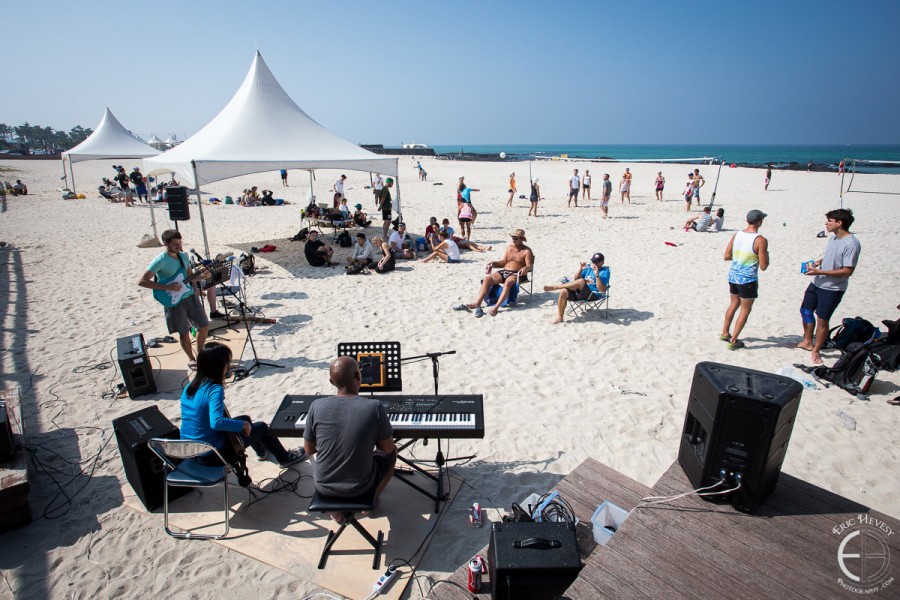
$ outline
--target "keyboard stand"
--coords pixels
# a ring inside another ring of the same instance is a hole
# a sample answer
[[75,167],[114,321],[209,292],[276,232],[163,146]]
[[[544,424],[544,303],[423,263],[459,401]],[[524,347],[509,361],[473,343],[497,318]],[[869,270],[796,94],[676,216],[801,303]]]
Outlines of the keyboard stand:
[[[397,458],[416,471],[426,477],[436,482],[436,493],[432,493],[408,479],[409,475],[402,473],[395,472],[394,477],[418,491],[435,502],[435,513],[440,513],[440,503],[448,498],[449,494],[444,492],[443,482],[445,470],[443,456],[441,450],[440,439],[438,439],[438,452],[436,462],[438,469],[437,476],[417,465],[411,460],[400,455],[399,453],[420,439],[410,439],[397,446]],[[398,438],[395,443],[399,441]]]

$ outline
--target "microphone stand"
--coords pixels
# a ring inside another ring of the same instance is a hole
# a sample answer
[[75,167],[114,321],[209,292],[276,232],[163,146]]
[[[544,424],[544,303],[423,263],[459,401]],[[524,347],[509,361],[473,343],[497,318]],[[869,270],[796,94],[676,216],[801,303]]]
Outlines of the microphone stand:
[[234,376],[235,380],[239,380],[247,378],[262,366],[266,366],[276,368],[284,368],[284,366],[259,360],[252,337],[247,315],[249,308],[241,298],[232,290],[230,286],[222,282],[222,288],[231,295],[237,301],[242,318],[247,334],[247,339],[250,344],[253,357],[253,363],[248,367],[241,367],[234,369]]

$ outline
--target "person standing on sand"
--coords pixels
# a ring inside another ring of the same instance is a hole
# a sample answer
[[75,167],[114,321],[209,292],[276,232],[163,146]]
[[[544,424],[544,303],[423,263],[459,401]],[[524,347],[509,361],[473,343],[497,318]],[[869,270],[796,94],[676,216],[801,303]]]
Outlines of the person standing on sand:
[[663,192],[665,183],[665,179],[662,174],[662,172],[658,172],[657,179],[656,177],[655,183],[656,199],[661,202],[663,201]]
[[685,187],[683,194],[686,204],[686,212],[690,212],[691,208],[692,197],[693,189],[693,173],[689,172],[688,176],[688,180]]
[[705,181],[701,174],[700,175],[699,169],[695,169],[693,173],[692,186],[693,184],[693,191],[692,189],[693,197],[696,199],[698,207],[700,204],[700,188],[705,185]]
[[[728,350],[736,350],[745,347],[745,343],[738,338],[745,326],[755,300],[758,296],[758,270],[765,271],[769,265],[768,244],[766,238],[760,235],[758,231],[767,215],[761,211],[754,209],[747,214],[747,228],[735,234],[728,243],[723,259],[732,263],[728,276],[730,295],[730,303],[726,312],[722,331],[718,339],[728,342]],[[728,333],[736,313],[738,314],[733,333]]]
[[575,202],[575,207],[577,207],[578,194],[580,190],[581,183],[581,179],[578,175],[578,169],[574,169],[573,175],[569,181],[569,194],[567,207],[571,207],[573,197]]
[[589,170],[585,170],[585,173],[582,179],[582,199],[583,201],[586,195],[588,201],[592,200],[591,199],[591,194],[590,190],[591,184],[591,178]]
[[[161,236],[165,250],[150,263],[137,285],[146,289],[168,292],[184,292],[174,305],[165,307],[164,312],[169,333],[178,333],[181,347],[189,359],[188,367],[196,370],[196,360],[192,345],[190,330],[192,326],[196,328],[196,338],[198,350],[203,348],[207,337],[209,322],[194,289],[188,282],[191,276],[195,274],[196,269],[191,269],[188,256],[183,250],[182,235],[176,230],[165,230]],[[180,283],[176,280],[179,273],[183,276]]]
[[380,197],[381,191],[384,186],[384,181],[380,174],[376,173],[373,182],[373,194],[375,198],[376,208],[380,208]]
[[[828,242],[823,259],[814,262],[814,266],[808,269],[806,275],[815,277],[806,289],[800,311],[803,325],[803,340],[796,347],[811,351],[811,359],[814,364],[822,364],[820,352],[828,337],[830,319],[843,297],[858,262],[861,246],[857,238],[848,231],[855,219],[850,209],[836,209],[826,213],[826,230],[834,235]],[[815,344],[812,340],[815,332]]]
[[383,238],[389,238],[387,233],[391,223],[392,211],[392,200],[390,192],[390,188],[393,187],[393,178],[387,178],[384,186],[379,193],[377,198],[377,202],[381,209],[383,221]]
[[334,192],[333,208],[339,208],[340,200],[344,198],[346,175],[342,174],[335,182],[333,188]]
[[510,174],[509,183],[509,198],[507,204],[508,207],[512,207],[514,196],[517,192],[515,174],[514,172]]
[[602,185],[602,194],[600,207],[603,214],[603,219],[608,218],[608,207],[611,196],[612,185],[609,174],[604,174]]
[[621,201],[624,205],[625,198],[628,197],[628,203],[631,204],[630,192],[630,188],[632,180],[632,175],[629,168],[626,168],[625,172],[622,177],[620,184]]
[[288,174],[287,170],[283,169],[281,171],[280,169],[280,174],[283,186],[284,187],[288,187]]
[[538,204],[540,199],[540,195],[539,178],[535,177],[531,182],[530,202],[530,206],[528,216],[534,215],[535,217],[539,216],[537,214]]
[[767,191],[768,189],[769,184],[771,180],[772,172],[771,165],[769,165],[766,172],[764,190]]
[[808,165],[807,172],[811,172],[813,164],[813,162],[811,159],[808,163]]

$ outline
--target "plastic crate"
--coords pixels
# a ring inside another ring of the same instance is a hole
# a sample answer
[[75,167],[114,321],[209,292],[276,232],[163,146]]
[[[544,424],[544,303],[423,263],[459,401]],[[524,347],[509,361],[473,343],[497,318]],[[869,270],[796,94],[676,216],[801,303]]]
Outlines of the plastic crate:
[[628,517],[629,512],[608,501],[604,501],[593,514],[591,518],[594,539],[597,544],[605,546],[614,533],[619,529]]

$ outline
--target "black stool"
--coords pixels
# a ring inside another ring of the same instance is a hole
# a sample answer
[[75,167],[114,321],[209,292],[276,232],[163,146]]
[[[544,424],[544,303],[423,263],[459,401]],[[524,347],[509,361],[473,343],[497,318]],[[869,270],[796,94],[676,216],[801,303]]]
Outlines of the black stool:
[[342,516],[342,521],[337,531],[330,531],[318,565],[318,569],[324,569],[327,558],[332,547],[348,525],[352,525],[375,549],[375,554],[372,569],[378,569],[381,555],[381,547],[383,540],[383,531],[378,531],[376,540],[356,519],[356,513],[373,510],[376,485],[371,490],[362,495],[348,498],[342,498],[327,496],[316,491],[310,503],[308,512],[340,512]]

